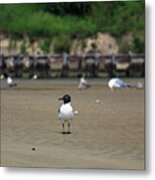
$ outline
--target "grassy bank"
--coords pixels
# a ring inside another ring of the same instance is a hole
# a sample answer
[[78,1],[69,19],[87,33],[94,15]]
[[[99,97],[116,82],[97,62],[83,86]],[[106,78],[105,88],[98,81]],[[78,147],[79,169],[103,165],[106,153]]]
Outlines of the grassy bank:
[[26,34],[30,39],[45,38],[53,38],[58,39],[59,42],[65,40],[70,41],[74,39],[81,39],[94,36],[99,32],[107,32],[118,39],[122,38],[125,35],[130,33],[133,37],[133,41],[130,48],[136,52],[143,52],[144,50],[144,1],[139,1],[133,2],[128,1],[124,2],[87,2],[83,3],[79,2],[73,3],[46,3],[42,4],[38,3],[26,4],[0,4],[0,33],[7,34],[14,38],[23,38]]

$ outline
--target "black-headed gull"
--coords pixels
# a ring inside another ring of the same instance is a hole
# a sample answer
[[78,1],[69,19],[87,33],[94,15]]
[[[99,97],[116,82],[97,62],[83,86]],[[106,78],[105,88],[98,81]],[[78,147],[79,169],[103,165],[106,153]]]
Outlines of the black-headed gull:
[[[72,106],[71,105],[71,99],[70,95],[67,94],[62,97],[57,100],[62,100],[63,102],[63,103],[59,109],[58,112],[58,116],[60,120],[62,123],[63,134],[69,134],[71,133],[70,128],[70,124],[74,116],[74,114],[77,114],[78,112],[79,111],[74,111]],[[68,130],[69,131],[65,131],[65,124],[67,124]]]

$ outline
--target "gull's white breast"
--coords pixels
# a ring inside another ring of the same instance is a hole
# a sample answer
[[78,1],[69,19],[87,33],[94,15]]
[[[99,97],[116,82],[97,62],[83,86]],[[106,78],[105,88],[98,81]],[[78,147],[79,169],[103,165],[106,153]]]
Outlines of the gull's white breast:
[[64,120],[71,119],[73,118],[74,114],[72,106],[71,107],[70,103],[66,103],[68,104],[64,104],[60,107],[59,114],[58,113],[59,118]]

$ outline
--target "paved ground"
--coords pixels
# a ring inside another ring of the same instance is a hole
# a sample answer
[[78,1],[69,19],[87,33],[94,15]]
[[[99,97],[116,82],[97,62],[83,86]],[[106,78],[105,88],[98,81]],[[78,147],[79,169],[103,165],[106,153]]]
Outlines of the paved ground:
[[[78,80],[71,79],[69,80],[16,80],[18,84],[17,88],[9,89],[6,85],[5,79],[1,83],[1,160],[2,166],[41,167],[70,168],[90,168],[133,169],[144,169],[144,90],[132,89],[125,89],[112,92],[106,85],[108,80],[104,79],[88,79],[92,86],[91,88],[83,91],[77,89]],[[57,110],[61,104],[57,99],[66,93],[70,94],[72,98],[72,106],[80,112],[76,115],[72,124],[72,134],[68,135],[61,134],[61,126],[57,116]],[[143,79],[124,79],[129,83],[133,84],[139,81],[143,82]]]

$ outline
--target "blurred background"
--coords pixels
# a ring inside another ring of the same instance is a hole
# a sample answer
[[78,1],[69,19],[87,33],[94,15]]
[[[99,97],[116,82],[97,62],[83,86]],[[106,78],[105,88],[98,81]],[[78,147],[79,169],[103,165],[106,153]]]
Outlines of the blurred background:
[[35,75],[37,78],[74,77],[79,77],[84,74],[87,77],[111,77],[116,76],[139,77],[145,77],[145,1],[141,0],[142,1],[137,1],[81,2],[50,3],[10,4],[0,4],[0,71],[1,79],[3,78],[3,74],[7,73],[16,78],[33,78]]

